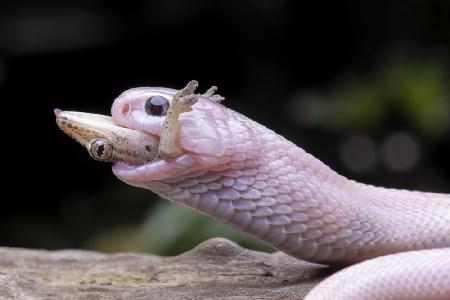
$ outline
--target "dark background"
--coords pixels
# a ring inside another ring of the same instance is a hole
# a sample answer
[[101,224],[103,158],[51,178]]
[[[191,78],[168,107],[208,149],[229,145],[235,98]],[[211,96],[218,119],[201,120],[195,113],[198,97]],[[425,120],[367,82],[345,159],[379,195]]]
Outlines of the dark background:
[[108,165],[91,160],[86,151],[59,131],[54,121],[53,108],[108,114],[114,98],[125,89],[138,86],[159,86],[180,88],[191,79],[199,80],[202,90],[218,84],[220,93],[226,97],[226,105],[279,132],[344,175],[370,184],[450,193],[449,137],[450,99],[450,2],[446,0],[422,1],[305,1],[271,0],[185,1],[177,0],[109,2],[96,0],[74,2],[48,1],[13,1],[0,4],[0,99],[2,103],[2,191],[0,215],[0,245],[55,249],[62,248],[83,248],[110,251],[129,250],[173,254],[187,249],[210,236],[226,236],[250,247],[263,247],[247,237],[145,191],[127,186],[114,177]]

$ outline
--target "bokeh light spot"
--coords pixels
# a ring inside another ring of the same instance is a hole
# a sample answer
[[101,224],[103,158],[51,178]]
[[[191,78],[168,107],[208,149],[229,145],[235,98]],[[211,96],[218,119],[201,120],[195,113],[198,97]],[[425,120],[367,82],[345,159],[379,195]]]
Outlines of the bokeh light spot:
[[398,172],[402,171],[406,171],[414,167],[418,163],[420,156],[420,147],[416,139],[412,136],[408,134],[404,133],[395,133],[391,135],[383,142],[381,150],[381,158],[383,163],[390,169]]
[[366,136],[362,135],[355,135],[345,139],[341,147],[341,158],[346,167],[353,172],[358,173],[366,173],[372,170],[376,166],[377,162],[377,151],[376,146],[373,140]]

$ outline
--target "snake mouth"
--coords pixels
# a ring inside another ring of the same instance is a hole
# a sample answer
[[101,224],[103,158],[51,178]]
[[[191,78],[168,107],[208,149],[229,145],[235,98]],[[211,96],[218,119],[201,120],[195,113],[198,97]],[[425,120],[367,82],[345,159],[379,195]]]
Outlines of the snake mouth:
[[140,165],[134,165],[124,161],[115,162],[112,167],[113,173],[122,180],[128,182],[140,182],[157,181],[174,178],[178,176],[184,175],[190,172],[199,170],[204,167],[194,154],[186,153],[171,160],[165,160],[161,159],[151,162],[144,163]]
[[159,142],[159,137],[145,132],[119,126],[113,120],[110,116],[80,112],[66,111],[55,109],[56,122],[58,126],[63,132],[71,137],[87,149],[90,155],[96,160],[108,162],[123,162],[125,165],[136,166],[160,160],[158,152]]

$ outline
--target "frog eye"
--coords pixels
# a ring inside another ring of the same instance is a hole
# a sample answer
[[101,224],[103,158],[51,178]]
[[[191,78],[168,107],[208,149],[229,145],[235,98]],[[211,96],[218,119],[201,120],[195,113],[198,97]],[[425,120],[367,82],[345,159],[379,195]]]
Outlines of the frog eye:
[[90,155],[95,159],[101,161],[107,161],[111,159],[113,154],[113,148],[106,140],[102,139],[95,139],[91,144],[89,151]]
[[169,102],[165,97],[161,96],[153,96],[149,98],[148,98],[145,103],[145,110],[148,115],[155,116],[165,116],[169,107]]

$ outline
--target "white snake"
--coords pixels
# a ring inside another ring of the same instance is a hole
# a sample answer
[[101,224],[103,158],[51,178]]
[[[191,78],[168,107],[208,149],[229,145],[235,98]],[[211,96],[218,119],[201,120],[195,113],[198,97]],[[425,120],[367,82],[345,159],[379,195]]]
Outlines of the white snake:
[[[190,111],[179,115],[179,125],[176,142],[185,153],[172,160],[159,160],[134,166],[124,162],[116,162],[113,166],[113,173],[130,185],[149,189],[163,197],[190,207],[214,218],[230,224],[297,258],[317,263],[347,265],[354,264],[331,276],[315,287],[305,299],[450,299],[450,195],[381,188],[352,181],[338,174],[314,157],[276,133],[240,114],[204,96],[200,96]],[[144,108],[147,99],[159,95],[171,102],[176,90],[164,88],[135,88],[122,93],[115,101],[112,108],[112,118],[118,125],[160,137],[163,131],[164,116],[151,116]]]

